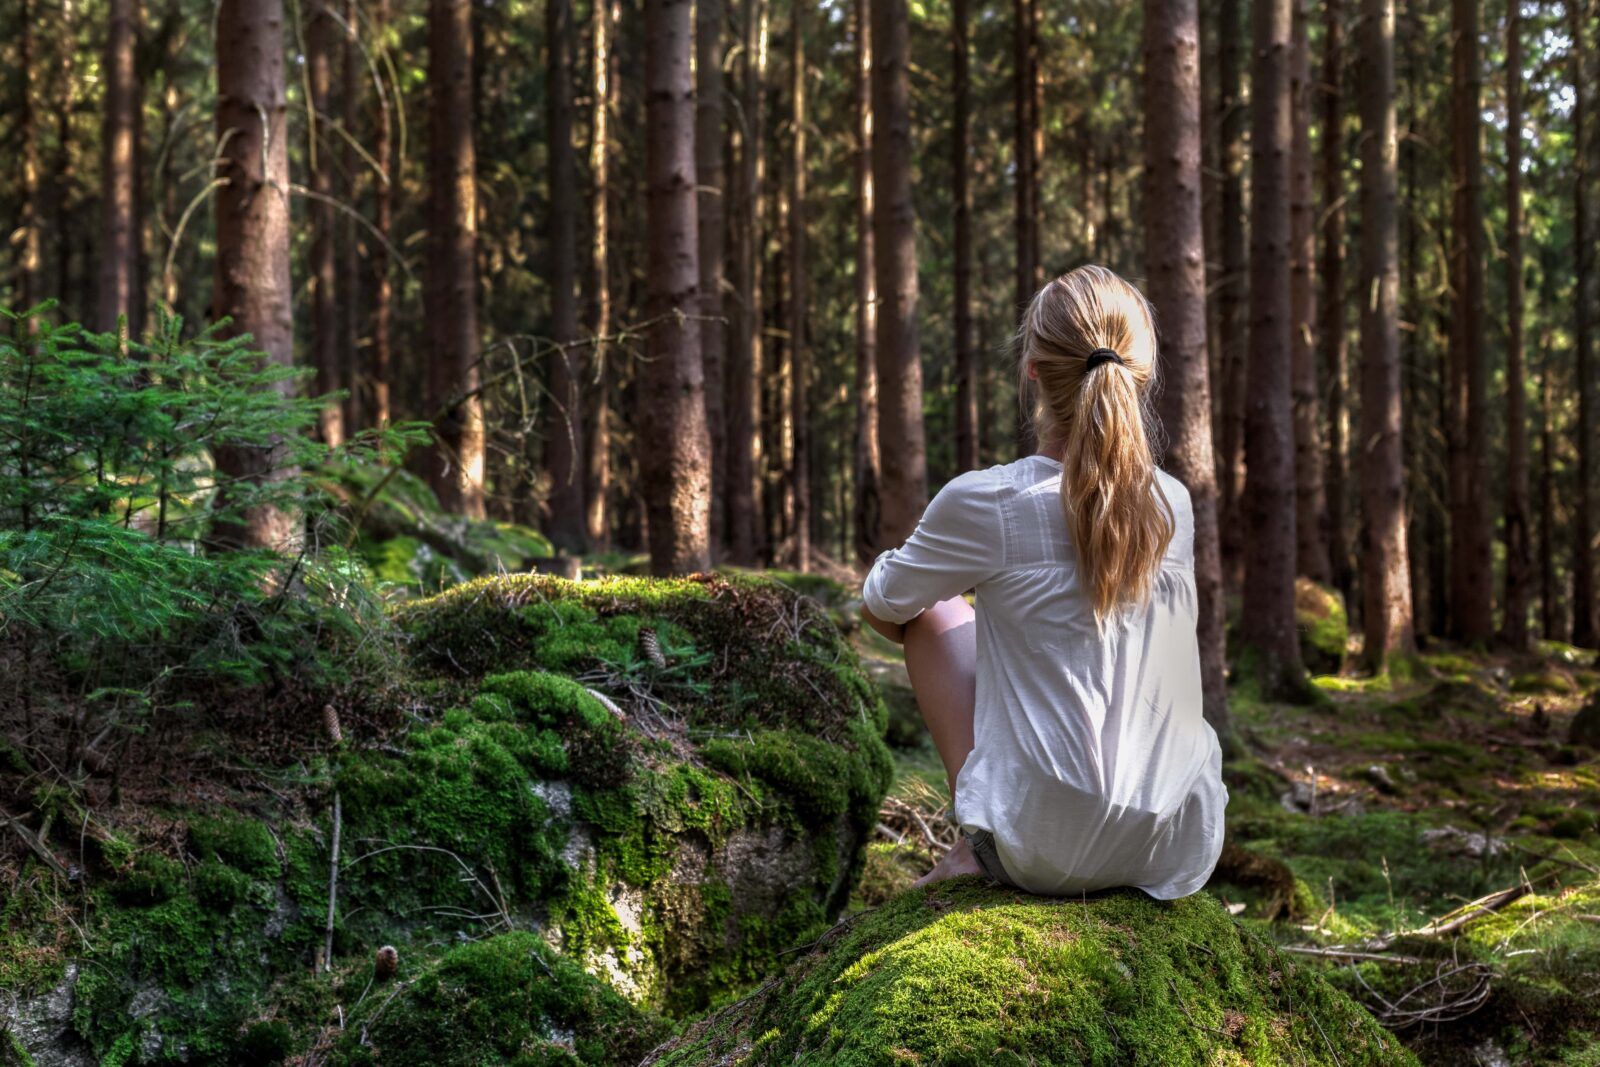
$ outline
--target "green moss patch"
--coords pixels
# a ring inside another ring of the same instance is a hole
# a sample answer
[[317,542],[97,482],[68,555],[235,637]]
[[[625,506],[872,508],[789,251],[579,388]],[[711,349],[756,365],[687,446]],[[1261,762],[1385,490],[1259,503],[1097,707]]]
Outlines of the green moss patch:
[[1300,632],[1302,657],[1307,669],[1313,674],[1332,674],[1338,672],[1343,662],[1349,638],[1348,622],[1342,598],[1336,591],[1318,584],[1304,577],[1299,577],[1295,586],[1296,620]]
[[909,893],[834,930],[756,997],[701,1021],[649,1063],[678,1066],[716,1063],[868,1065],[900,1063],[955,1064],[1257,1064],[1286,1063],[1405,1064],[1415,1062],[1408,1051],[1354,1002],[1232,921],[1212,897],[1201,895],[1166,904],[1129,891],[1086,901],[1034,898],[964,879]]

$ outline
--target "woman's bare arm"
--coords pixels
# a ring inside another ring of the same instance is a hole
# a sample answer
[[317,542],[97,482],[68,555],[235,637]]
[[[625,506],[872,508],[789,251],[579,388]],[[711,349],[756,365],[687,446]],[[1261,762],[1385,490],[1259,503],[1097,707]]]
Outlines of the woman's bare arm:
[[906,625],[889,622],[879,618],[872,613],[869,608],[863,605],[860,614],[865,623],[887,639],[897,644],[904,644]]

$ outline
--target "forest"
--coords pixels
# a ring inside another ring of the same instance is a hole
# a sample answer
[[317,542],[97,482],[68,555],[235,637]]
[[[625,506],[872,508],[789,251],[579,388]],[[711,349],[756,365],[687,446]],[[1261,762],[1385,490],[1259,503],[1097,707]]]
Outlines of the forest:
[[[1306,1063],[1585,1064],[1600,1062],[1600,692],[1596,509],[1600,10],[1594,0],[6,0],[0,7],[0,1049],[0,1067],[151,1063],[448,1064]],[[1135,895],[1057,902],[969,882],[910,888],[961,836],[897,646],[858,622],[865,569],[909,536],[940,485],[1037,450],[1018,361],[1019,314],[1042,285],[1087,262],[1133,280],[1155,308],[1161,381],[1148,414],[1160,464],[1193,499],[1203,708],[1226,753],[1228,843],[1208,888],[1169,906]]]

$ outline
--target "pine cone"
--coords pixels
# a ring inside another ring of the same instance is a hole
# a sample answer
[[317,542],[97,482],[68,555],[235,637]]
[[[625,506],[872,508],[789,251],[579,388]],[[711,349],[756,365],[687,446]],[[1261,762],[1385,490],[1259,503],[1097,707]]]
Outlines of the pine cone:
[[377,950],[374,965],[374,981],[378,983],[385,982],[396,975],[398,968],[398,952],[393,946],[385,945]]
[[660,645],[659,639],[655,631],[650,628],[641,628],[639,632],[640,644],[647,659],[658,668],[666,668],[667,662]]
[[343,738],[340,720],[337,712],[332,704],[324,705],[323,714],[325,729],[332,745],[336,746],[340,744]]

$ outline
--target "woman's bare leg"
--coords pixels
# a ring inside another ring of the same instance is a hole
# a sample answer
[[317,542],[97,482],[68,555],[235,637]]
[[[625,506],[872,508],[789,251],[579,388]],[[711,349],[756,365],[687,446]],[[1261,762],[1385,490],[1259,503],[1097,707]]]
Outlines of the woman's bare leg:
[[[962,598],[953,598],[937,604],[907,624],[904,643],[905,661],[917,703],[944,765],[953,802],[957,775],[974,745],[976,642],[974,609]],[[981,873],[964,836],[917,885],[963,874]]]

